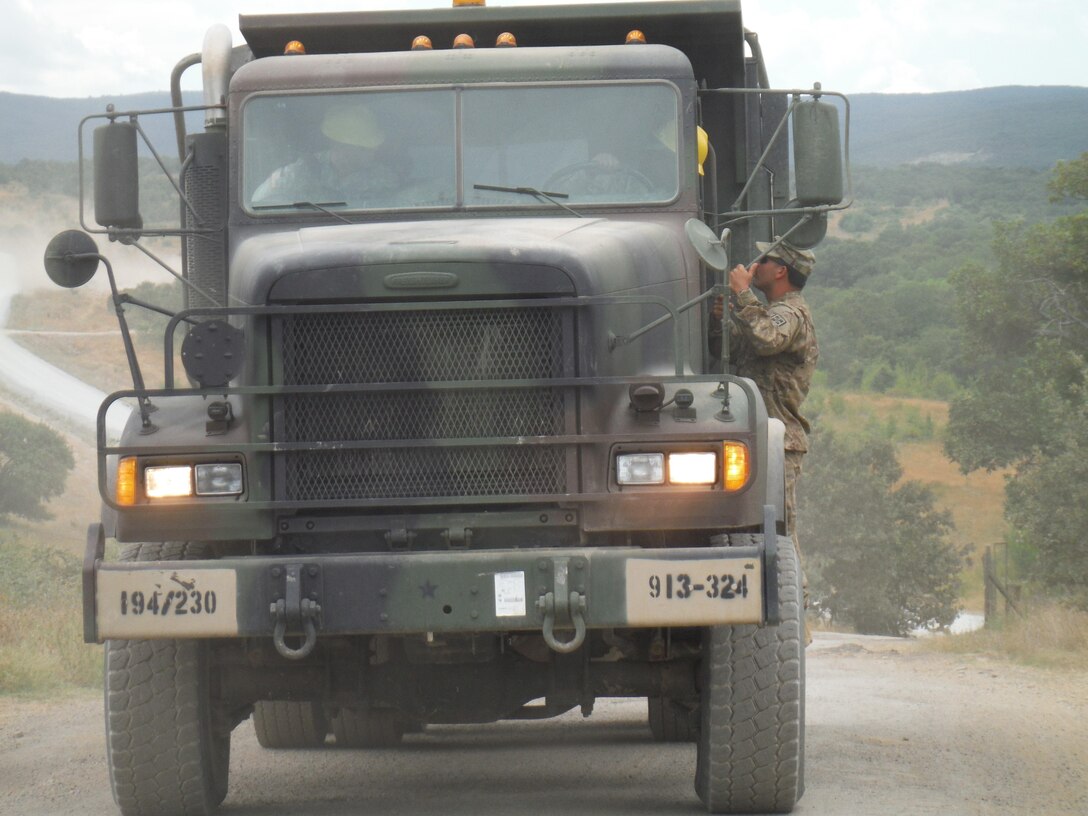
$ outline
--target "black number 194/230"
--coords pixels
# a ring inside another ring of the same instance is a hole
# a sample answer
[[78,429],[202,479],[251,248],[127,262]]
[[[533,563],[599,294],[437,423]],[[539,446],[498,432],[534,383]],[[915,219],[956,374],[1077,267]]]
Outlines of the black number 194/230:
[[650,598],[678,599],[682,600],[692,597],[698,593],[705,593],[706,597],[713,599],[747,598],[748,592],[747,575],[742,575],[739,580],[731,575],[708,575],[702,582],[696,582],[687,574],[682,573],[677,575],[669,574],[662,576],[652,574],[648,580]]
[[120,595],[120,615],[189,615],[214,615],[217,608],[217,599],[215,591],[182,590],[158,591],[146,594],[142,591],[138,590],[132,592],[122,591]]

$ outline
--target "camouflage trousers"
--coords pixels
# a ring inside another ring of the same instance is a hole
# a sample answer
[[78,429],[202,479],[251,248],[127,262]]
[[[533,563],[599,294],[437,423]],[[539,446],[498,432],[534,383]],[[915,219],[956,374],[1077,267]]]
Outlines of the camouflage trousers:
[[[802,571],[802,580],[804,599],[804,607],[807,611],[809,604],[809,597],[807,577],[804,573],[800,547],[796,527],[796,485],[802,470],[803,451],[786,450],[785,455],[785,496],[787,527],[790,531]],[[806,646],[810,644],[812,639],[806,618],[804,629],[804,642]]]
[[785,499],[787,528],[791,531],[800,559],[800,549],[797,541],[796,528],[796,485],[802,470],[803,451],[786,450],[785,455]]

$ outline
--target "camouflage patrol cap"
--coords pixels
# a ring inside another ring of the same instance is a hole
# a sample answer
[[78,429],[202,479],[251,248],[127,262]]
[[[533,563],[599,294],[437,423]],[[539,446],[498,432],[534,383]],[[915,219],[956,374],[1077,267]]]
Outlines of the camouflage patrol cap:
[[783,241],[772,249],[773,243],[761,242],[755,242],[756,247],[762,255],[777,259],[790,266],[807,279],[815,263],[815,256],[811,251],[799,249]]

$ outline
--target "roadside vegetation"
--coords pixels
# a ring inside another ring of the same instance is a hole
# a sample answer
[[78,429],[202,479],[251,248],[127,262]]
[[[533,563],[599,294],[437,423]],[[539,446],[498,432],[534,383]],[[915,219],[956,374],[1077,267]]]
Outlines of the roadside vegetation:
[[[1003,544],[1011,555],[1004,579],[1020,588],[1027,620],[1007,622],[1006,630],[978,635],[1019,654],[1016,642],[1047,648],[1052,639],[1024,633],[1055,630],[1051,619],[1088,609],[1088,550],[1082,545],[1088,517],[1082,489],[1088,478],[1088,289],[1088,153],[1076,160],[1059,163],[1053,172],[997,171],[971,185],[967,168],[912,167],[859,173],[858,189],[865,201],[837,223],[836,237],[821,247],[817,272],[826,271],[811,298],[821,338],[820,386],[812,401],[818,429],[800,486],[802,547],[810,566],[810,588],[819,614],[837,624],[894,635],[919,623],[917,609],[934,612],[922,625],[940,630],[948,621],[950,590],[930,566],[964,564],[953,608],[967,596],[978,610],[982,595],[981,552],[986,545]],[[935,510],[942,506],[962,518],[963,491],[952,500],[953,480],[931,483],[924,471],[935,464],[921,449],[938,444],[969,480],[1008,479],[987,526],[967,516],[982,534],[965,543]],[[871,594],[888,579],[914,585],[893,616],[884,605],[891,590]],[[862,523],[894,518],[896,531],[911,531],[892,547],[886,534],[862,531]],[[908,490],[913,490],[911,517],[897,516]],[[908,459],[917,487],[899,473],[900,458]],[[948,406],[948,413],[926,409],[925,398]],[[1083,650],[1076,639],[1063,639],[1068,648]],[[888,398],[902,398],[898,408],[890,409]]]
[[81,562],[75,555],[44,545],[30,529],[0,528],[0,560],[5,566],[0,572],[0,607],[5,611],[0,617],[0,694],[42,694],[73,687],[94,687],[101,683],[102,661],[101,649],[83,644],[80,586]]
[[1014,615],[1000,618],[983,629],[950,637],[927,638],[921,641],[928,650],[957,654],[983,654],[1011,659],[1021,664],[1049,669],[1084,671],[1088,668],[1088,613],[1060,604],[1044,601],[1039,606],[1027,608],[1024,618]]
[[1088,612],[1088,549],[1083,545],[1088,523],[1084,487],[1088,480],[1088,155],[1058,165],[1048,189],[1057,200],[1078,202],[1079,212],[1036,225],[1018,225],[999,234],[994,241],[997,262],[990,267],[968,262],[954,276],[964,341],[962,354],[974,362],[963,391],[951,404],[946,450],[965,472],[1010,468],[1004,515],[1010,525],[1009,546],[1018,572],[1032,591]]
[[51,518],[48,502],[64,493],[66,479],[75,462],[71,451],[64,439],[49,427],[0,410],[0,604],[0,693],[44,692],[72,685],[93,685],[100,675],[100,661],[82,643],[81,610],[79,587],[80,561],[74,554],[48,546],[37,523]]
[[935,490],[917,479],[904,480],[894,443],[883,435],[864,431],[845,436],[824,428],[810,438],[810,455],[799,491],[798,530],[810,592],[810,616],[867,634],[904,636],[917,629],[944,629],[952,624],[960,610],[961,574],[967,552],[952,542],[952,513],[938,507]]

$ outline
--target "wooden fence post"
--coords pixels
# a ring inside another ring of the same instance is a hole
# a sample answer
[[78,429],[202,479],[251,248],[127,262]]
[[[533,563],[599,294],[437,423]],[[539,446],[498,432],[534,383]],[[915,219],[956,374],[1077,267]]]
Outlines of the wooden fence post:
[[992,546],[987,546],[984,551],[983,556],[984,580],[984,626],[991,627],[996,619],[996,592],[995,587],[996,579]]

